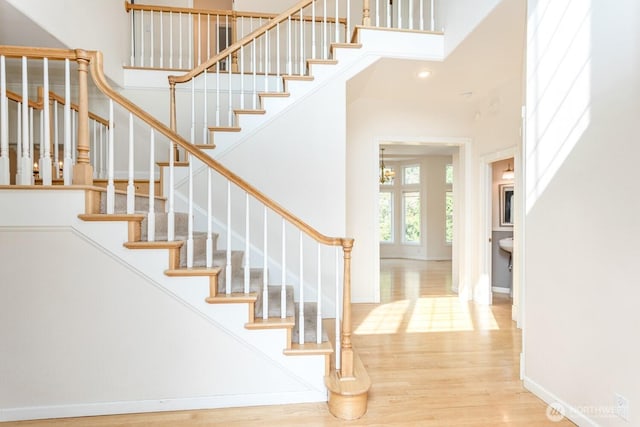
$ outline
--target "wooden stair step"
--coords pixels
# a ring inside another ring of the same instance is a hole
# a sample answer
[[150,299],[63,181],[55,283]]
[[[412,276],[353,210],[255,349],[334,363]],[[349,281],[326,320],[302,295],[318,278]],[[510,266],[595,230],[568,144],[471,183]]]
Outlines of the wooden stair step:
[[261,115],[266,114],[266,110],[260,109],[261,110],[247,109],[237,109],[233,110],[235,114],[248,114]]
[[[175,162],[174,163],[174,167],[185,167],[189,166],[189,162],[185,161],[177,161]],[[163,161],[161,162],[156,162],[156,165],[160,167],[169,167],[169,162],[167,161]]]
[[216,145],[213,143],[209,143],[211,144],[195,144],[195,146],[202,150],[216,149]]
[[209,268],[203,267],[196,267],[192,268],[186,268],[168,269],[164,271],[165,275],[172,277],[183,277],[206,276],[217,276],[222,269],[219,267],[213,267]]
[[330,342],[326,341],[319,344],[315,343],[308,343],[302,344],[296,343],[292,343],[291,349],[285,349],[284,352],[285,355],[305,355],[332,354],[334,350]]
[[258,95],[260,97],[283,97],[281,98],[289,97],[291,93],[287,92],[259,92]]
[[267,318],[269,319],[257,318],[252,321],[245,324],[245,328],[252,330],[271,329],[278,329],[285,328],[292,329],[295,325],[295,319],[292,317],[288,317],[284,318]]
[[210,304],[240,303],[247,303],[254,304],[257,298],[257,293],[250,293],[246,294],[242,293],[233,293],[231,294],[219,294],[214,297],[208,297],[204,300]]
[[103,222],[124,221],[128,222],[128,240],[131,242],[135,242],[141,240],[141,224],[146,217],[146,214],[109,214],[95,213],[93,214],[82,214],[78,215],[78,218],[84,221],[91,222]]
[[132,241],[123,243],[126,248],[133,249],[179,249],[184,245],[185,241],[151,241],[153,242],[145,241]]
[[308,66],[317,64],[320,65],[337,65],[338,61],[334,59],[309,59],[306,61]]
[[221,126],[211,126],[210,128],[209,126],[209,131],[229,132],[240,132],[241,128],[240,127],[232,126],[225,126],[227,127]]
[[305,75],[283,75],[282,77],[284,81],[288,80],[305,81],[311,81],[315,80],[313,76]]
[[347,43],[341,42],[343,43],[331,43],[330,47],[330,51],[332,54],[334,50],[338,48],[343,48],[350,49],[348,48],[357,49],[362,48],[362,44],[358,43]]

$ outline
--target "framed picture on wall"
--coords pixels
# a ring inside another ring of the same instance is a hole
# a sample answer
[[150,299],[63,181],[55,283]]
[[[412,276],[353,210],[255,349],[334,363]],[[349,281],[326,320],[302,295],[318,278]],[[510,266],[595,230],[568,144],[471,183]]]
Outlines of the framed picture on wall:
[[514,210],[514,188],[513,184],[499,184],[500,206],[500,226],[513,226]]

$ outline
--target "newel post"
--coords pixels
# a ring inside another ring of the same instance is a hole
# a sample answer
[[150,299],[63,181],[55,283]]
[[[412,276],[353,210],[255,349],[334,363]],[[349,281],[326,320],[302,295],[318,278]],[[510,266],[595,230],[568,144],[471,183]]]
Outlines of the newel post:
[[371,24],[370,11],[370,0],[363,0],[363,26],[370,26]]
[[89,135],[88,78],[88,69],[90,62],[90,58],[87,52],[77,48],[76,55],[78,66],[78,130],[77,161],[73,169],[73,174],[72,183],[75,185],[93,185],[93,168],[90,162],[89,154],[90,150],[89,139]]
[[342,321],[341,354],[341,362],[340,375],[342,379],[347,379],[354,378],[354,354],[351,339],[352,330],[351,309],[351,278],[350,274],[351,266],[351,255],[354,239],[343,239],[342,243],[344,258],[344,273],[343,296],[343,316]]

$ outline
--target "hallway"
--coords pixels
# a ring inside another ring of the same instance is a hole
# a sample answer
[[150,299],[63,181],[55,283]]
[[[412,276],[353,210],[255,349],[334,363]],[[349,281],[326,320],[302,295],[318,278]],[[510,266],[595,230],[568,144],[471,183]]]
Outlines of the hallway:
[[368,411],[361,419],[349,422],[337,420],[329,414],[325,403],[126,415],[15,423],[5,424],[24,426],[212,426],[344,426],[569,426],[573,424],[565,420],[560,423],[551,422],[546,415],[546,404],[524,389],[518,377],[521,332],[511,320],[511,307],[509,297],[502,295],[494,295],[494,305],[490,307],[458,302],[457,296],[450,291],[451,263],[389,259],[381,261],[381,304],[354,304],[354,343],[372,380]]

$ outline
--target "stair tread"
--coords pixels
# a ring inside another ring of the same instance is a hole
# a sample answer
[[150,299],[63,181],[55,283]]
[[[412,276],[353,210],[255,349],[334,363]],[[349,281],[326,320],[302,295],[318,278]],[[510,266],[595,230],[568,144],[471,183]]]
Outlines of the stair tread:
[[185,243],[182,241],[155,241],[151,242],[145,241],[137,241],[135,242],[126,242],[122,245],[130,249],[173,249],[182,247]]
[[240,127],[232,126],[222,127],[224,126],[213,126],[209,127],[210,132],[211,131],[215,131],[234,132],[240,132],[241,128]]
[[334,351],[332,344],[327,341],[319,344],[315,342],[307,342],[303,344],[296,343],[292,343],[291,348],[284,350],[284,354],[289,355],[298,355],[321,354],[332,354]]
[[267,318],[269,319],[256,318],[251,322],[246,323],[245,326],[248,329],[270,329],[287,328],[292,329],[295,325],[295,319],[292,317],[287,317],[283,318],[277,317],[279,318]]
[[218,267],[213,267],[209,268],[205,267],[196,267],[192,268],[187,268],[169,269],[164,271],[165,275],[173,277],[190,276],[207,276],[218,275],[221,269]]
[[257,110],[253,109],[235,109],[233,110],[235,114],[252,114],[259,115],[266,114],[266,110],[261,109]]
[[137,213],[131,214],[124,214],[116,213],[112,214],[100,213],[95,214],[82,214],[78,215],[78,218],[85,221],[138,221],[142,222],[145,218],[144,214]]
[[287,92],[259,92],[258,95],[260,97],[289,97],[291,93]]

